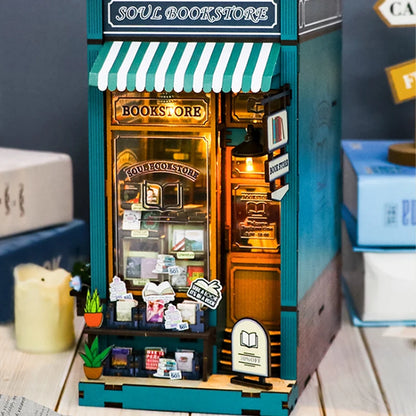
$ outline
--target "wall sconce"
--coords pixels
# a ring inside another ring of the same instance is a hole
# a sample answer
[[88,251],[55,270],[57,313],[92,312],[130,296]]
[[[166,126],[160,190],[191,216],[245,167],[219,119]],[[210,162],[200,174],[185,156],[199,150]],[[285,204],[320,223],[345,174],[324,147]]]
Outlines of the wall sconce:
[[232,149],[232,155],[236,157],[253,157],[262,156],[266,153],[263,146],[260,142],[260,137],[259,130],[255,130],[253,125],[249,124],[246,129],[247,135],[246,133],[244,141]]

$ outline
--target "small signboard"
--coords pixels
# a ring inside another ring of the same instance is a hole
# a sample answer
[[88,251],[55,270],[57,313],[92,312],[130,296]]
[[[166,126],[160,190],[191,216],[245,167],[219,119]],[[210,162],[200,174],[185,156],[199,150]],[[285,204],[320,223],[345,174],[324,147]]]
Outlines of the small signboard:
[[250,318],[244,318],[237,321],[233,328],[231,337],[232,359],[232,371],[237,373],[257,376],[262,377],[269,377],[270,373],[270,341],[268,331],[257,321]]
[[288,173],[289,171],[289,155],[286,153],[271,160],[266,163],[266,171],[268,175],[268,182],[271,182]]
[[287,110],[283,110],[276,113],[270,115],[267,120],[268,142],[268,151],[271,152],[283,146],[287,143],[288,139],[287,114]]
[[409,27],[416,26],[416,0],[379,0],[374,4],[374,9],[382,20],[383,20],[388,27]]
[[396,104],[412,99],[416,98],[416,60],[412,60],[402,63],[386,68],[387,74],[392,91],[394,99]]
[[247,0],[231,1],[207,0],[203,1],[195,0],[183,0],[179,2],[172,0],[104,0],[104,35],[134,36],[138,35],[142,36],[163,35],[179,36],[191,34],[202,36],[225,36],[275,37],[280,35],[280,0]]
[[211,309],[216,309],[218,306],[222,298],[222,292],[221,294],[222,286],[220,281],[216,279],[209,281],[203,278],[199,278],[194,280],[191,285],[187,292],[187,296],[194,300],[202,303]]

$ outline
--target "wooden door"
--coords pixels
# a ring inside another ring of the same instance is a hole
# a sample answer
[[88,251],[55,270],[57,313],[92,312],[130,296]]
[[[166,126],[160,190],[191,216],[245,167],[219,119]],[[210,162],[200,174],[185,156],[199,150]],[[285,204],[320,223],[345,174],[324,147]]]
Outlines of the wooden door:
[[269,186],[264,180],[264,167],[265,157],[247,158],[237,158],[231,155],[231,148],[227,148],[226,153],[224,194],[225,202],[224,207],[225,213],[226,257],[225,268],[227,292],[227,326],[231,326],[239,319],[246,317],[254,318],[262,323],[267,329],[276,329],[280,327],[280,240],[279,236],[280,224],[280,207],[278,202],[269,199]]

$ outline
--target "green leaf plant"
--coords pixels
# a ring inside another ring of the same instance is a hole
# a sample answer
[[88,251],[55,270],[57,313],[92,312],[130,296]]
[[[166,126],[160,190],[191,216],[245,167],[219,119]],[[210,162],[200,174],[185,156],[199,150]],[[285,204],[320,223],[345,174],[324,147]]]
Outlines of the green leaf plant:
[[88,290],[87,294],[85,307],[84,310],[85,313],[101,313],[104,307],[100,304],[100,300],[97,289],[95,289],[91,298],[90,290]]
[[85,343],[85,353],[79,353],[81,357],[84,361],[86,367],[90,367],[95,368],[101,367],[103,362],[106,358],[110,352],[114,345],[112,345],[104,349],[103,351],[99,352],[98,337],[95,338],[90,347]]

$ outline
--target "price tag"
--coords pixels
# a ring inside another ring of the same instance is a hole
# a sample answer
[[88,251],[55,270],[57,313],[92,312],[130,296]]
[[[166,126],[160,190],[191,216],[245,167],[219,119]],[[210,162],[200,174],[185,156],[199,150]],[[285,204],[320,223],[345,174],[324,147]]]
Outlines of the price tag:
[[179,331],[184,331],[189,329],[189,324],[186,322],[182,322],[177,324],[176,329]]
[[181,380],[182,378],[182,374],[180,370],[173,370],[169,372],[169,376],[171,380]]

